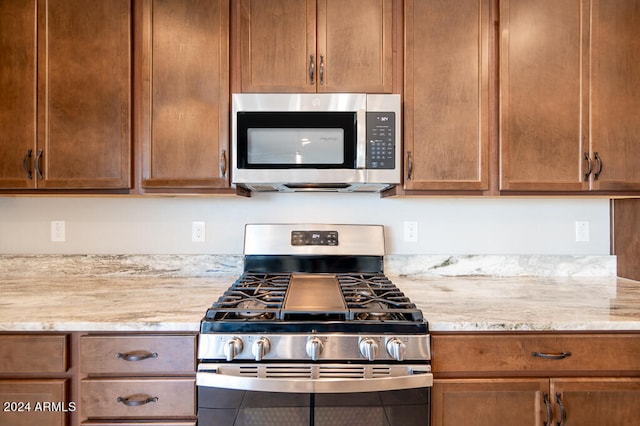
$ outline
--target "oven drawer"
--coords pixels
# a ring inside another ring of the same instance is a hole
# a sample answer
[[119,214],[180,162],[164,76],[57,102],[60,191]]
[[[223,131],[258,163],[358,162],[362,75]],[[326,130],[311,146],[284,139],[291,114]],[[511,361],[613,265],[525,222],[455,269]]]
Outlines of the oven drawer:
[[81,404],[82,418],[88,419],[105,418],[124,419],[129,418],[156,419],[196,417],[195,378],[170,378],[155,379],[149,378],[147,379],[86,379],[81,382]]
[[547,334],[531,333],[494,333],[490,334],[464,333],[432,334],[432,367],[437,377],[441,373],[480,373],[487,372],[498,373],[502,372],[512,375],[547,375],[551,372],[594,372],[601,373],[615,371],[640,371],[640,334],[626,333],[597,334],[551,333]]
[[196,335],[132,335],[128,336],[88,335],[81,338],[81,367],[82,373],[90,375],[107,374],[151,374],[155,373],[170,374],[194,374],[196,366],[196,359],[195,355]]

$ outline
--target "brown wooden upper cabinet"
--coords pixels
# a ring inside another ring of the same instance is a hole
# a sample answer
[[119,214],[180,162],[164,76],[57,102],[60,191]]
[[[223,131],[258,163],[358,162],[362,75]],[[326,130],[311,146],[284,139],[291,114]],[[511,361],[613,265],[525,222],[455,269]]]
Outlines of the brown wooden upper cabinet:
[[229,116],[229,2],[222,0],[142,0],[140,10],[136,17],[140,29],[136,42],[140,52],[141,109],[139,130],[142,161],[142,188],[147,189],[184,189],[229,188],[228,124]]
[[404,162],[405,190],[488,190],[488,142],[489,122],[488,73],[490,5],[488,0],[460,0],[454,2],[407,0],[405,4],[404,150]]
[[129,189],[131,179],[130,94],[130,65],[131,61],[130,16],[131,6],[129,0],[90,2],[83,0],[0,1],[0,135],[0,188],[21,189],[47,188],[58,189]]
[[501,51],[500,70],[500,110],[501,190],[530,191],[581,191],[594,190],[613,191],[640,190],[640,114],[640,0],[548,0],[526,1],[502,0],[500,7]]
[[240,29],[239,27],[241,74],[241,92],[349,92],[392,93],[393,52],[392,45],[392,0],[239,0]]

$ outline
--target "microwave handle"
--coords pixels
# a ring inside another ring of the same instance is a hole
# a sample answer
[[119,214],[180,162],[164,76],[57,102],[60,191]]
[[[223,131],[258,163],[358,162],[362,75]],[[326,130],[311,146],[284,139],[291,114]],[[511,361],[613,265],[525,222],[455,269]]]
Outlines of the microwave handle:
[[366,114],[366,110],[362,109],[358,109],[356,113],[357,125],[356,156],[356,169],[366,169],[366,162],[367,146],[366,142],[367,138]]

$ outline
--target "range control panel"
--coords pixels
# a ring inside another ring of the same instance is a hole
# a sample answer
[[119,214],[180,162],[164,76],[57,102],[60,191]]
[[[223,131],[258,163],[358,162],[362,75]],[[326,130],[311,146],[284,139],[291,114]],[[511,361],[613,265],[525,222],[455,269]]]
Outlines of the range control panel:
[[299,231],[295,230],[291,232],[291,246],[338,246],[338,231]]
[[395,137],[395,112],[367,112],[367,128],[366,132],[367,142],[366,167],[369,169],[395,169],[395,148],[396,144]]

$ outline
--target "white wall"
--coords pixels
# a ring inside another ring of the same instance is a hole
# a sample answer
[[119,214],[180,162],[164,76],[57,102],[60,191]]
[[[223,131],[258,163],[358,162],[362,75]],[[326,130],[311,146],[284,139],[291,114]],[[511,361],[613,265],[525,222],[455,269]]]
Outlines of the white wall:
[[[241,254],[244,223],[261,222],[373,223],[386,225],[388,254],[552,254],[609,255],[609,200],[600,198],[391,198],[381,199],[375,194],[272,194],[262,193],[249,198],[233,197],[169,198],[85,197],[0,197],[0,254],[185,254],[196,253],[219,254]],[[403,224],[404,220],[419,221],[419,240],[416,244],[403,242]],[[64,220],[66,224],[66,242],[50,242],[50,224],[51,220]],[[206,221],[206,243],[191,243],[191,221]],[[589,221],[590,242],[575,242],[575,221]]]

